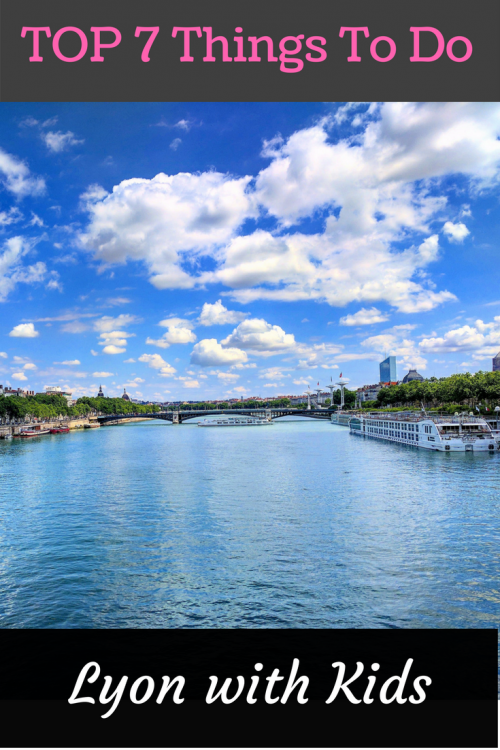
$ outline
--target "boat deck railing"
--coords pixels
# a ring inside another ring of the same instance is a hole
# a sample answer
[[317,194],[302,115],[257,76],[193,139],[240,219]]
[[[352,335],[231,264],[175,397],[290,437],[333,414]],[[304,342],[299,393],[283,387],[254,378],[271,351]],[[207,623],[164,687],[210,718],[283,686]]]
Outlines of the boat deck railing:
[[395,414],[371,413],[363,416],[371,420],[405,422],[419,422],[423,420],[430,420],[437,424],[456,424],[464,426],[468,424],[476,424],[485,422],[484,417],[470,416],[457,416],[435,415],[399,413]]

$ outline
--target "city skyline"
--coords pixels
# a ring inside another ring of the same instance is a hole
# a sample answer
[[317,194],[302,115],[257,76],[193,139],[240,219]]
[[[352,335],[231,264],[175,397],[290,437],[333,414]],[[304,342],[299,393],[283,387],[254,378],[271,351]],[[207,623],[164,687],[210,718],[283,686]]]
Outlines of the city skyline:
[[413,367],[426,377],[489,369],[500,347],[500,297],[493,273],[498,232],[500,104],[488,104],[84,104],[4,104],[0,133],[0,383],[37,391],[55,385],[79,395],[95,395],[101,383],[106,395],[120,396],[124,386],[133,398],[161,401],[218,399],[287,393],[298,394],[346,374],[352,388],[377,382],[380,361],[395,354],[399,381]]

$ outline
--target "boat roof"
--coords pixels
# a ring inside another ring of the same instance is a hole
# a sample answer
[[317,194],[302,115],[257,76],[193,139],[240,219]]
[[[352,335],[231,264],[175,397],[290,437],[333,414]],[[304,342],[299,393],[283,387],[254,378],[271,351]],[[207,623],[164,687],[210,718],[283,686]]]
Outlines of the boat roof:
[[372,413],[364,415],[352,415],[367,419],[380,420],[388,420],[402,422],[412,422],[431,421],[437,424],[460,424],[464,425],[471,424],[479,424],[486,423],[485,417],[471,416],[433,415],[402,413],[393,413],[389,414]]

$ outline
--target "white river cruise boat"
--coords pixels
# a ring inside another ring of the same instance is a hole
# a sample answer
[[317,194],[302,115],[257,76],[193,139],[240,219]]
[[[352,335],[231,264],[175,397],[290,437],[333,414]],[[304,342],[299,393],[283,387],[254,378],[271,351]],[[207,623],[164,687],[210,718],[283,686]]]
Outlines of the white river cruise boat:
[[349,426],[351,433],[363,436],[437,451],[462,452],[470,451],[477,452],[500,450],[500,438],[492,432],[488,423],[480,417],[468,416],[433,416],[409,414],[379,414],[352,416]]
[[331,423],[336,424],[343,426],[348,426],[354,414],[340,411],[332,412],[331,419]]
[[198,427],[223,427],[271,425],[273,424],[272,420],[265,417],[241,416],[221,416],[216,418],[208,418],[198,422]]

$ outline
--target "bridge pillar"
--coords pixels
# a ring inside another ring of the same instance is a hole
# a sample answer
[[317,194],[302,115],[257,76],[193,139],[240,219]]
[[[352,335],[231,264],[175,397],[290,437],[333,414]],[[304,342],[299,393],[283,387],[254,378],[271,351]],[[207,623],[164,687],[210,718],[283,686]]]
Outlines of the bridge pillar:
[[172,424],[178,424],[180,423],[179,418],[179,412],[174,410],[172,420]]

